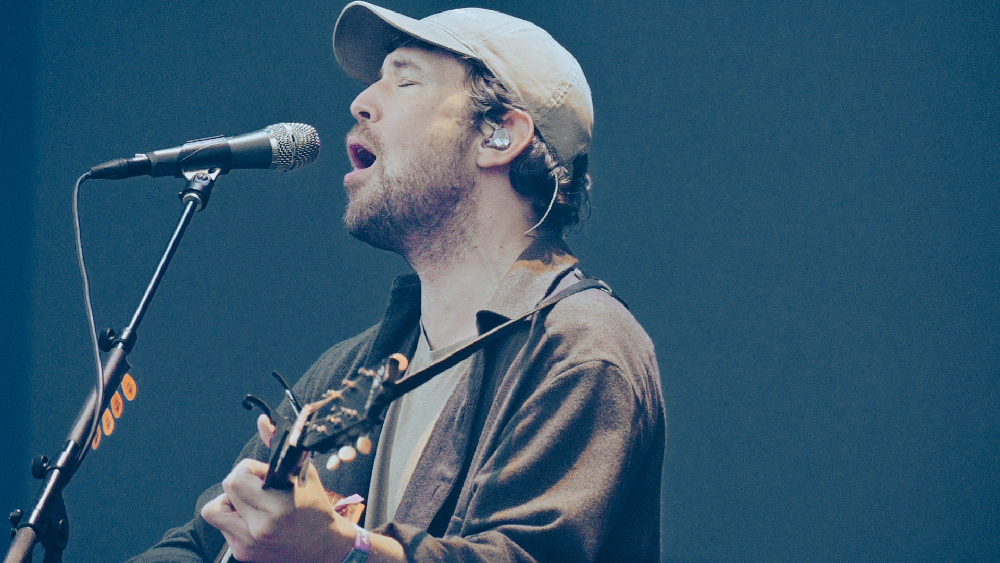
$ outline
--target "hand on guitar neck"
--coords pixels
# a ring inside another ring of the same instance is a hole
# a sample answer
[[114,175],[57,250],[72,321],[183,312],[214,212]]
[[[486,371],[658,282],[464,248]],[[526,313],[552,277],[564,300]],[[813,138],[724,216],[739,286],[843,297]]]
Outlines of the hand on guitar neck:
[[[355,534],[354,523],[333,510],[333,501],[323,487],[316,469],[312,462],[307,462],[292,488],[287,490],[265,489],[263,484],[269,469],[268,464],[246,458],[238,464],[223,481],[224,492],[204,506],[201,517],[222,532],[232,551],[233,556],[240,561],[257,563],[297,561],[340,562],[352,548]],[[258,420],[258,429],[264,443],[269,445],[275,429],[264,414]]]
[[[384,414],[386,392],[406,366],[406,358],[395,354],[376,371],[363,369],[345,378],[340,389],[326,391],[320,400],[301,407],[282,377],[274,374],[284,387],[296,415],[294,421],[279,418],[265,402],[248,395],[245,408],[260,407],[265,413],[256,420],[260,438],[271,450],[270,464],[248,458],[240,461],[222,482],[224,492],[203,507],[201,515],[208,523],[221,531],[228,544],[217,560],[228,563],[231,557],[246,563],[328,562],[339,563],[351,552],[357,533],[356,523],[360,515],[361,506],[334,507],[341,497],[324,489],[309,452],[336,451],[336,458],[352,459],[360,451],[366,455],[372,446],[366,435]],[[390,538],[371,534],[369,563],[405,562],[402,545]],[[342,404],[351,397],[366,399],[359,410]]]
[[[348,519],[353,524],[358,524],[360,518],[365,506],[361,497],[357,495],[345,498],[341,495],[331,491],[326,491],[327,495],[334,507],[334,511]],[[262,441],[266,446],[270,447],[276,428],[270,421],[266,415],[262,414],[257,418],[257,424],[258,432]]]

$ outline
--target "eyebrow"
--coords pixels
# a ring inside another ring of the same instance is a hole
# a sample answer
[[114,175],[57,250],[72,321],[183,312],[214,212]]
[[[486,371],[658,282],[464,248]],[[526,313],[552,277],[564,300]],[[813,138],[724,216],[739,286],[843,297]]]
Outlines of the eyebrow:
[[[401,59],[394,59],[391,63],[393,68],[397,71],[405,69],[412,69],[420,73],[423,70],[421,66],[412,60],[400,58]],[[379,69],[379,76],[380,78],[384,76],[384,67]]]

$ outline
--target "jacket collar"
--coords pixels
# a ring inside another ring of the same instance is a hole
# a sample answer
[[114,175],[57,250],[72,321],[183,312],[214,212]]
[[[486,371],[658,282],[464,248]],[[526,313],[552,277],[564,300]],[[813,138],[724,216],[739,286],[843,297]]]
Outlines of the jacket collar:
[[[579,262],[559,235],[539,235],[522,253],[509,269],[486,305],[477,315],[480,331],[483,332],[505,321],[519,316],[529,311],[551,292],[558,282]],[[393,284],[388,307],[382,320],[380,334],[373,346],[377,350],[382,342],[399,342],[404,332],[409,332],[419,318],[420,304],[420,281],[415,273],[398,276]]]
[[532,309],[549,294],[566,273],[576,265],[578,261],[561,237],[553,235],[542,235],[535,239],[518,258],[507,272],[483,310],[476,314],[483,325],[484,312],[501,317],[500,322],[520,316]]

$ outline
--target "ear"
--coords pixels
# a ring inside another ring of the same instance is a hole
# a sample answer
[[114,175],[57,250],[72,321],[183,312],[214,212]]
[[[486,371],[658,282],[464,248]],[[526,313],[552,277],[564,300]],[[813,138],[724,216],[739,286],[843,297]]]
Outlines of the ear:
[[500,125],[507,130],[510,140],[510,146],[503,150],[488,147],[483,144],[494,132],[489,125],[485,126],[486,131],[478,137],[477,160],[477,165],[482,168],[493,168],[508,165],[512,161],[528,147],[534,134],[534,125],[533,120],[529,114],[522,110],[514,109],[505,114]]

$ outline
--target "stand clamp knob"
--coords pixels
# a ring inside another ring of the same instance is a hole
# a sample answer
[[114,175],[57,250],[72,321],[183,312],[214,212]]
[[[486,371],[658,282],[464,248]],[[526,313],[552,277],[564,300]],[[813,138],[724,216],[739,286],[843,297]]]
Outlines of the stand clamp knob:
[[49,461],[46,455],[38,455],[33,458],[31,465],[31,473],[34,478],[40,480],[44,478],[49,466],[48,463]]
[[24,514],[23,510],[19,509],[14,509],[16,510],[11,511],[8,518],[11,524],[11,538],[15,537],[17,528]]
[[101,351],[106,353],[111,351],[115,344],[117,335],[114,329],[110,328],[106,328],[98,335],[98,345]]

